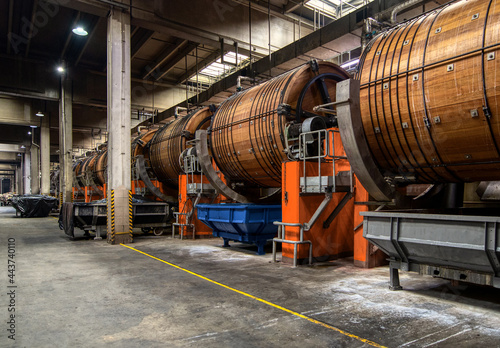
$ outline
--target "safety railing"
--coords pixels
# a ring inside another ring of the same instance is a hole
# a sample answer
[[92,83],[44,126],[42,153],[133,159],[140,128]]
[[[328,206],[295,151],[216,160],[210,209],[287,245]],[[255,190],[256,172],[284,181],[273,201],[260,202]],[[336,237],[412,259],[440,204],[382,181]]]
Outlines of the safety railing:
[[[294,244],[293,265],[295,267],[297,267],[297,249],[299,244],[309,244],[309,265],[313,264],[312,263],[312,255],[313,247],[312,242],[308,240],[304,240],[304,229],[308,226],[304,226],[304,224],[298,223],[287,223],[276,221],[272,223],[278,226],[278,234],[276,238],[273,238],[273,262],[276,262],[276,244],[279,243]],[[285,239],[285,234],[284,227],[300,227],[299,234],[299,241],[289,240]]]
[[[302,192],[307,193],[319,193],[326,192],[330,186],[332,192],[337,192],[337,182],[336,178],[337,170],[337,162],[340,160],[347,160],[346,156],[335,154],[335,133],[339,133],[339,130],[330,129],[328,130],[322,129],[320,130],[301,133],[299,136],[299,159],[303,161],[303,175],[301,178],[301,184]],[[307,170],[306,161],[316,161],[317,165],[316,175],[312,176],[307,176]],[[332,165],[332,175],[322,176],[322,162],[330,161]],[[349,165],[349,186],[350,192],[353,192],[353,180],[352,169]],[[312,186],[314,182],[314,189],[307,186]]]
[[[347,156],[336,155],[335,150],[335,133],[338,133],[340,136],[340,131],[336,129],[329,129],[327,139],[329,143],[331,138],[331,147],[328,143],[327,154],[328,158],[332,158],[333,174],[334,176],[336,172],[336,162],[339,160],[347,160]],[[349,163],[350,192],[352,193],[354,191],[353,180],[353,175],[352,168]],[[333,180],[333,191],[331,192],[336,192],[336,182],[337,181]]]
[[[192,228],[193,239],[195,239],[195,225],[191,223],[189,223],[188,218],[189,212],[185,213],[181,212],[174,212],[174,217],[175,215],[176,222],[172,224],[172,238],[175,238],[175,226],[179,227],[179,234],[181,241],[183,238],[185,229],[189,227],[190,228]],[[186,222],[182,224],[179,220],[179,216],[185,216]]]

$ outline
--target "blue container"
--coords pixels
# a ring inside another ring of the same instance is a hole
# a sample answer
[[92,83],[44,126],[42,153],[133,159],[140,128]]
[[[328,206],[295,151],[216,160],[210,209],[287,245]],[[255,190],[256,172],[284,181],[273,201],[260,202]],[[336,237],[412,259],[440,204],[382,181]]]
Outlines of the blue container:
[[272,224],[275,221],[281,221],[282,218],[281,205],[236,204],[197,204],[197,218],[213,230],[213,236],[224,238],[224,246],[229,246],[229,240],[258,245],[258,255],[264,255],[264,246],[267,241],[275,237],[277,233],[278,227]]

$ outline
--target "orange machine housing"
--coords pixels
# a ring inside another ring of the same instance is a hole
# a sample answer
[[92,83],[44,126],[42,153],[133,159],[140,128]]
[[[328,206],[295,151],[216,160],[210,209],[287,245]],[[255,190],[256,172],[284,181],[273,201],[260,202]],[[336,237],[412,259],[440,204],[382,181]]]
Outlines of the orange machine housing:
[[[83,192],[83,202],[87,203],[105,198],[106,198],[106,184],[102,185],[104,186],[97,186],[98,190],[99,188],[103,194],[103,196],[102,196],[96,192],[93,188],[89,186],[85,186],[82,188]],[[79,193],[78,188],[74,187],[72,188],[73,194],[73,201],[81,201]]]
[[369,201],[370,197],[368,193],[359,182],[357,178],[355,178],[355,182],[356,188],[354,196],[355,201],[354,210],[354,265],[363,268],[370,268],[379,266],[387,263],[387,255],[386,255],[374,245],[369,242],[363,236],[363,216],[361,216],[359,212],[368,211],[369,207],[366,203]]
[[[194,182],[196,183],[200,183],[209,184],[208,179],[202,175],[195,175],[181,174],[179,177],[179,212],[183,214],[189,212],[193,209],[193,205],[197,196],[189,195],[187,191],[188,183]],[[212,237],[212,229],[197,219],[197,212],[194,208],[193,214],[190,220],[194,227],[194,238],[208,238]],[[220,202],[220,198],[218,196],[215,200],[211,197],[203,196],[199,199],[199,203],[213,203],[215,204]],[[183,237],[192,238],[192,230],[189,231],[185,228],[179,228],[179,233],[183,235]],[[177,221],[181,224],[186,224],[187,219],[186,215],[179,215],[179,220]]]
[[[152,184],[160,190],[163,194],[174,197],[176,196],[177,192],[176,190],[164,184],[157,180],[151,180]],[[142,195],[142,191],[146,186],[142,180],[132,180],[131,184],[131,188],[132,194],[136,195]],[[146,198],[157,201],[162,201],[161,199],[157,197],[153,194],[148,194],[150,195],[146,195]]]
[[[363,218],[358,213],[368,210],[369,195],[354,176],[353,186],[354,190],[353,196],[340,211],[328,228],[323,228],[323,223],[339,204],[346,192],[339,192],[333,193],[330,202],[309,231],[304,231],[304,240],[311,240],[313,247],[313,261],[326,261],[342,257],[354,256],[354,264],[359,267],[375,267],[385,262],[382,254],[376,253],[372,246],[363,236]],[[324,198],[325,194],[301,194],[300,179],[304,174],[303,167],[303,161],[291,161],[282,163],[282,221],[286,223],[308,223]],[[282,261],[288,263],[293,263],[293,252],[294,248],[292,244],[282,243]],[[285,240],[300,241],[300,227],[285,227]],[[308,261],[309,249],[309,244],[299,244],[297,251],[298,264]],[[333,135],[333,143],[335,147],[333,153],[337,156],[345,156],[339,133],[334,130]],[[327,157],[325,161],[321,163],[321,175],[333,175],[332,157]],[[346,159],[337,159],[335,163],[335,174],[341,171],[350,171],[350,165]],[[310,160],[306,165],[306,176],[312,176],[318,175],[318,163]]]
[[[353,255],[354,243],[353,233],[354,221],[354,199],[350,199],[327,229],[323,227],[323,223],[337,206],[347,192],[337,192],[332,194],[331,200],[309,231],[304,231],[304,240],[311,240],[313,247],[313,261],[324,261]],[[309,222],[311,218],[325,197],[323,193],[305,195],[301,193],[300,179],[304,174],[304,161],[291,161],[282,163],[282,222],[287,223],[299,223],[303,224]],[[282,243],[282,258],[284,262],[293,262],[293,244]],[[285,239],[296,241],[300,240],[300,227],[285,227]],[[322,176],[334,176],[331,156],[320,164]],[[309,244],[299,244],[297,251],[298,262],[302,263],[307,260],[309,252]],[[306,176],[310,177],[318,175],[318,161],[306,161]],[[333,152],[336,156],[345,156],[338,132],[333,135],[335,148]],[[350,166],[346,159],[340,159],[335,162],[335,174],[341,171],[350,171]]]

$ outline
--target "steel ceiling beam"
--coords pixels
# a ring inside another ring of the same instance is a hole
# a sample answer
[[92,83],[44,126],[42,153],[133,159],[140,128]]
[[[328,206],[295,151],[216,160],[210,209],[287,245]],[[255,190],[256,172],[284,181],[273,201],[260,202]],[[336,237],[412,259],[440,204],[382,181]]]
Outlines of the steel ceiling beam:
[[79,63],[82,57],[88,46],[94,35],[97,30],[97,28],[100,24],[102,20],[103,17],[99,17],[96,23],[90,31],[89,35],[88,36],[84,45],[80,51],[80,52],[75,62],[75,66],[77,66]]
[[24,52],[24,57],[27,58],[29,53],[31,44],[31,40],[33,37],[33,30],[34,26],[33,24],[35,21],[36,10],[38,6],[38,0],[34,0],[33,3],[33,10],[31,10],[31,22],[30,29],[28,37],[28,41],[26,45],[26,52]]
[[166,47],[159,55],[155,60],[152,65],[147,64],[144,68],[145,72],[142,78],[145,79],[161,66],[165,61],[169,61],[181,49],[188,44],[188,40],[177,39],[174,43],[175,48]]
[[[132,35],[132,39],[133,43],[131,49],[131,59],[132,59],[136,56],[139,51],[153,36],[155,32],[150,30],[138,27],[138,29],[134,35]],[[133,40],[137,37],[135,36],[139,36],[137,40]]]
[[294,11],[300,7],[304,5],[305,1],[295,1],[289,0],[287,4],[284,7],[283,11],[285,14],[290,13]]
[[[314,24],[309,20],[305,18],[286,12],[285,14],[284,10],[276,6],[272,5],[268,8],[267,6],[259,5],[251,1],[251,8],[266,14],[270,12],[272,16],[288,21],[295,23],[299,21],[303,24],[302,25],[306,26],[310,28],[314,28]],[[243,5],[248,6],[248,0],[231,0],[229,1]]]
[[[220,51],[221,50],[217,50],[212,53],[198,62],[198,71],[200,71],[207,66],[212,63],[218,58],[221,56]],[[196,65],[191,68],[187,70],[187,72],[183,75],[176,82],[176,84],[179,84],[190,78],[192,75],[196,74]]]
[[63,59],[73,34],[72,29],[73,28],[76,26],[80,18],[82,12],[78,11],[77,15],[74,21],[73,22],[72,26],[70,29],[66,40],[62,51],[60,57],[61,61]]
[[181,50],[162,68],[163,72],[160,73],[158,77],[155,78],[156,82],[162,79],[176,64],[187,56],[192,50],[196,48],[198,44],[196,43],[190,42]]
[[8,31],[7,34],[7,54],[10,54],[11,52],[11,37],[13,28],[13,14],[14,0],[10,0],[9,3]]

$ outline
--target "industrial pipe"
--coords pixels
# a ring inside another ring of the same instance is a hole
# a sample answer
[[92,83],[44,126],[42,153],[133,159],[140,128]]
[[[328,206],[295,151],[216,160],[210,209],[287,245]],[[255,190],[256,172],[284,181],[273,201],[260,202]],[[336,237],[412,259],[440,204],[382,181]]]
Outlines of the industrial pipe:
[[237,84],[236,89],[238,92],[242,90],[241,83],[242,80],[245,81],[255,82],[255,79],[253,78],[248,77],[244,76],[238,76],[237,80]]
[[396,18],[399,12],[403,11],[404,10],[421,2],[423,1],[421,0],[410,0],[398,5],[392,10],[390,20],[391,24],[396,24]]

